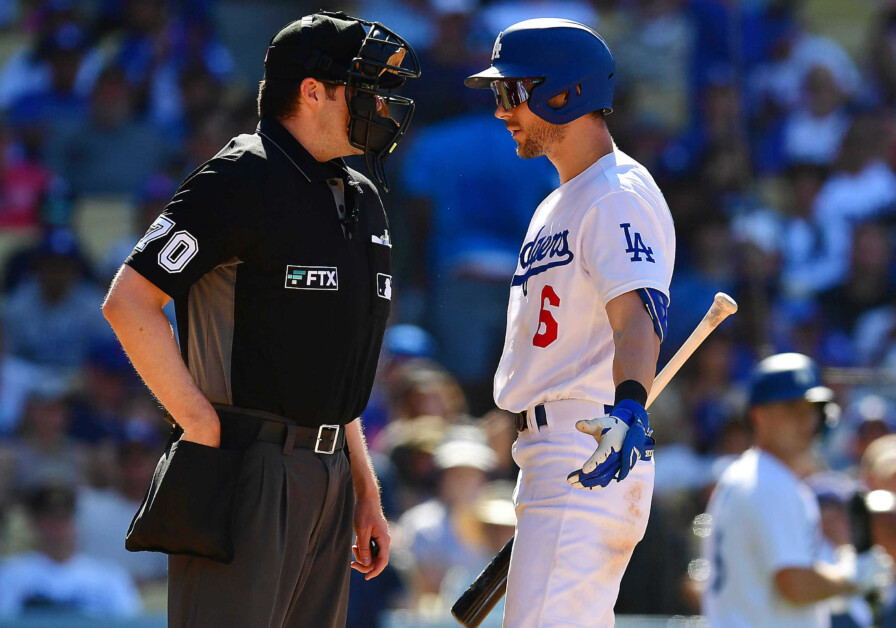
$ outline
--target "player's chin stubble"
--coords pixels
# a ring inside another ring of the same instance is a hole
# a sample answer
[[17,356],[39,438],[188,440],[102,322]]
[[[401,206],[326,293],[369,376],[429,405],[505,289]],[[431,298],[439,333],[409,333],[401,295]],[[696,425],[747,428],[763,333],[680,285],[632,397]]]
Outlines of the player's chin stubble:
[[566,128],[564,125],[557,125],[538,119],[532,123],[530,127],[526,129],[527,139],[518,146],[516,151],[519,157],[526,159],[534,158],[544,156],[549,148],[553,145],[562,141],[565,136]]

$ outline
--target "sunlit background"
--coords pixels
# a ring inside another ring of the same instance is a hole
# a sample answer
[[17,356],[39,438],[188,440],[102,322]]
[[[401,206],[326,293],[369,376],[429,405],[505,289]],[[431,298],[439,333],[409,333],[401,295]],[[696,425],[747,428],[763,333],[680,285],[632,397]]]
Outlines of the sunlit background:
[[[596,27],[617,59],[615,112],[606,120],[617,145],[649,168],[665,194],[676,222],[678,249],[662,363],[676,350],[720,290],[735,296],[741,310],[708,340],[650,410],[656,434],[656,490],[647,535],[633,556],[617,602],[621,626],[699,625],[699,590],[708,573],[698,550],[712,523],[702,514],[712,486],[727,463],[751,444],[743,406],[745,377],[759,357],[788,349],[809,354],[819,362],[843,409],[838,423],[821,433],[810,473],[826,471],[814,485],[825,508],[843,508],[831,486],[866,484],[896,491],[896,435],[878,441],[860,465],[868,444],[896,430],[896,266],[893,231],[896,214],[896,2],[889,0],[495,0],[374,0],[342,3],[229,0],[0,0],[0,310],[3,330],[0,381],[0,626],[165,626],[166,559],[162,554],[125,552],[123,538],[167,437],[161,411],[135,375],[100,312],[100,302],[116,269],[189,172],[217,152],[233,135],[255,131],[255,97],[268,39],[286,23],[322,7],[384,23],[407,39],[419,54],[424,76],[405,87],[418,103],[411,129],[386,166],[395,190],[383,197],[395,238],[393,310],[375,390],[364,419],[394,537],[393,562],[381,578],[352,581],[349,627],[451,626],[447,608],[513,532],[513,419],[492,405],[491,382],[503,342],[509,282],[531,212],[559,180],[549,161],[520,161],[488,91],[464,89],[462,78],[485,67],[498,31],[528,17],[568,17]],[[64,558],[58,579],[101,579],[103,595],[89,601],[11,594],[3,570],[26,551]]]

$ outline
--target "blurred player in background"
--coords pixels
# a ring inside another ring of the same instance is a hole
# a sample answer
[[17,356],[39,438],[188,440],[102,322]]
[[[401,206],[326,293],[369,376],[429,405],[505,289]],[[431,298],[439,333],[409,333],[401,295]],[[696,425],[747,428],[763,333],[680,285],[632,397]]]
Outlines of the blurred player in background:
[[711,577],[702,599],[703,611],[712,626],[729,628],[748,627],[802,628],[830,626],[830,606],[821,602],[838,596],[867,592],[887,585],[892,579],[893,561],[878,547],[857,557],[846,548],[840,551],[838,564],[822,563],[822,535],[820,509],[815,494],[802,479],[813,467],[809,454],[822,417],[822,407],[833,400],[833,390],[821,385],[819,368],[808,356],[792,353],[774,355],[760,362],[752,374],[749,394],[750,418],[755,434],[755,446],[743,454],[723,474],[710,499],[708,510],[712,518],[712,532],[703,550],[711,566]]

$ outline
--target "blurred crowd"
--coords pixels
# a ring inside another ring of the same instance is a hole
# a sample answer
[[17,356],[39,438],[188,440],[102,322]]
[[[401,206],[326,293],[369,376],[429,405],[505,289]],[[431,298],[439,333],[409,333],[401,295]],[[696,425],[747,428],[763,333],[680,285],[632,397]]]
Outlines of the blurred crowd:
[[[487,92],[464,89],[462,78],[486,65],[499,30],[527,17],[567,17],[596,27],[617,58],[615,109],[607,124],[619,147],[647,166],[663,189],[677,226],[678,249],[662,363],[675,352],[721,289],[739,301],[741,311],[714,333],[650,410],[657,440],[656,495],[647,534],[634,556],[616,606],[620,613],[696,613],[702,571],[697,556],[705,500],[725,463],[751,445],[744,395],[745,376],[760,357],[793,350],[815,357],[838,396],[842,411],[821,430],[813,472],[826,473],[817,494],[831,505],[841,504],[831,484],[896,489],[896,149],[896,3],[891,0],[359,0],[352,2],[238,2],[234,0],[0,0],[0,461],[0,617],[48,609],[127,616],[164,608],[165,556],[126,553],[122,541],[167,438],[162,411],[140,383],[102,317],[99,304],[117,267],[190,171],[216,153],[231,136],[255,130],[255,97],[268,38],[288,21],[323,7],[382,22],[406,38],[419,54],[424,76],[406,87],[418,104],[410,132],[386,166],[395,190],[384,198],[394,234],[395,292],[376,388],[363,418],[394,534],[393,564],[379,579],[353,581],[349,626],[369,626],[384,608],[405,608],[437,618],[513,533],[513,418],[493,405],[490,386],[503,342],[508,287],[530,215],[559,180],[546,159],[520,161]],[[236,23],[251,8],[263,18]]]

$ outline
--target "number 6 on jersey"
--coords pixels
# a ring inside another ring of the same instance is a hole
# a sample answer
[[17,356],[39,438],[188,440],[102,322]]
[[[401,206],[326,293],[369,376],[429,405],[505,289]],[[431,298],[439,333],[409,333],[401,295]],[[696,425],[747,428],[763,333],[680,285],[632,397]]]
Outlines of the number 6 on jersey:
[[545,285],[541,293],[541,306],[539,314],[539,320],[537,332],[533,338],[533,345],[538,347],[545,348],[556,340],[558,335],[558,324],[548,309],[548,306],[559,307],[560,303],[560,299],[554,290],[551,285]]

